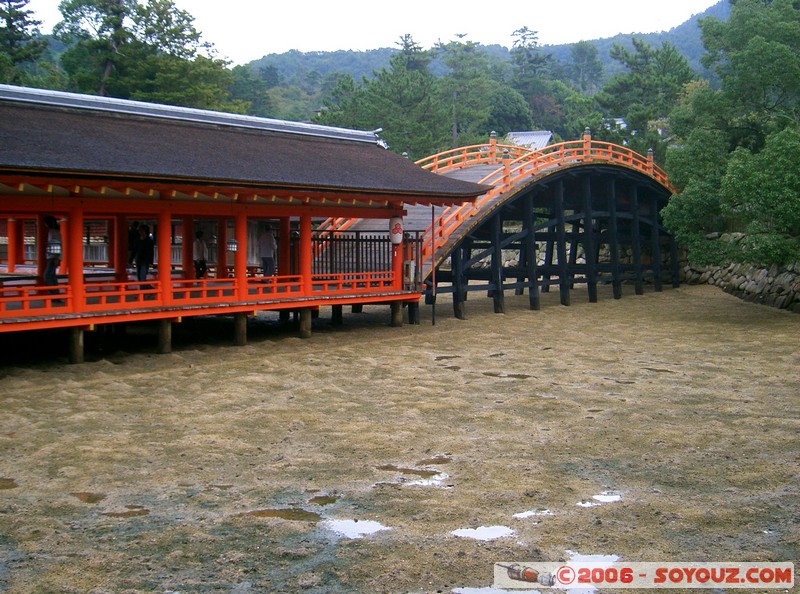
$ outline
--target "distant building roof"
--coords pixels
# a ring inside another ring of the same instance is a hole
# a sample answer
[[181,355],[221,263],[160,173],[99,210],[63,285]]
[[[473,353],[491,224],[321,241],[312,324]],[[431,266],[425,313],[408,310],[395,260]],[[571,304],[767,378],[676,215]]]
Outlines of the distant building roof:
[[551,143],[552,136],[552,132],[543,130],[537,131],[519,131],[509,132],[507,136],[508,142],[520,146],[522,146],[536,150],[543,148]]
[[190,182],[253,187],[258,189],[373,194],[412,201],[470,199],[487,191],[487,187],[430,173],[399,155],[386,150],[375,132],[363,131],[90,96],[0,85],[0,174],[53,175],[147,180],[160,183]]

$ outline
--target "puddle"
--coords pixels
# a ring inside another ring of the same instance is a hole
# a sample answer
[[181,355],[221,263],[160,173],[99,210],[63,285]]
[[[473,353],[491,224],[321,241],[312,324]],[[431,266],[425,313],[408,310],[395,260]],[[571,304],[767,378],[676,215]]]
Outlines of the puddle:
[[[420,468],[407,468],[389,464],[375,466],[379,470],[399,473],[402,475],[409,475],[421,477],[419,479],[413,480],[406,480],[406,476],[401,476],[397,481],[408,486],[442,486],[443,482],[450,477],[448,474],[439,471]],[[442,464],[449,462],[450,460],[446,458],[437,458],[435,463]]]
[[449,478],[449,475],[445,473],[436,473],[435,475],[429,478],[418,479],[404,483],[410,486],[443,486],[444,481]]
[[437,455],[432,458],[422,460],[417,463],[420,466],[436,465],[445,464],[452,462],[452,460],[449,456],[445,455]]
[[481,526],[474,529],[460,529],[452,531],[451,534],[458,537],[484,541],[490,541],[515,535],[515,531],[510,528],[503,526]]
[[81,502],[91,504],[97,503],[107,498],[106,494],[82,492],[69,493],[81,501]]
[[316,513],[297,508],[282,508],[278,509],[265,509],[255,510],[248,512],[244,512],[234,515],[235,518],[245,517],[268,518],[277,518],[290,521],[318,522],[322,519],[320,515]]
[[0,490],[4,490],[18,488],[19,485],[16,483],[15,479],[5,478],[0,478]]
[[555,516],[554,512],[548,509],[542,510],[531,510],[514,514],[512,517],[519,519],[524,519],[534,517]]
[[433,359],[436,361],[441,361],[455,359],[459,358],[459,356],[455,355],[439,355],[441,356],[437,356]]
[[333,504],[338,501],[338,497],[322,495],[316,496],[307,501],[311,505],[324,506]]
[[347,538],[356,539],[371,535],[384,530],[390,530],[390,528],[384,526],[378,522],[369,520],[325,520],[324,525],[327,529],[332,531]]
[[611,492],[604,492],[591,498],[595,501],[591,501],[583,500],[576,504],[581,507],[588,508],[598,506],[604,503],[613,503],[621,501],[621,495]]
[[134,505],[128,505],[124,507],[129,511],[121,512],[104,512],[100,515],[111,517],[118,518],[129,518],[147,515],[151,512],[142,506]]
[[398,466],[387,464],[385,465],[375,466],[379,470],[393,472],[397,472],[403,474],[409,474],[422,477],[423,478],[429,479],[440,473],[437,471],[422,469],[398,467]]

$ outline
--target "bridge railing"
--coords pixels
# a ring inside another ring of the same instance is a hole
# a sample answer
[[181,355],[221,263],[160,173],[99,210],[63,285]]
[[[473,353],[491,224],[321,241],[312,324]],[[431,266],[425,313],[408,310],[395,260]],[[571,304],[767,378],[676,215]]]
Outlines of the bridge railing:
[[[463,224],[465,220],[478,214],[484,206],[512,187],[525,179],[538,176],[549,170],[565,166],[589,163],[613,163],[637,170],[670,188],[666,172],[654,163],[651,150],[646,157],[625,147],[608,142],[594,141],[588,133],[581,140],[564,142],[548,146],[536,151],[527,150],[514,159],[501,159],[502,167],[483,178],[479,183],[494,187],[474,202],[447,207],[427,228],[423,237],[421,257],[427,262],[440,247],[445,245],[455,230]],[[417,162],[428,166],[439,154]],[[448,169],[456,168],[455,164],[448,161]],[[491,144],[482,146],[490,148]]]
[[504,161],[519,159],[533,152],[531,149],[514,145],[498,145],[494,136],[488,144],[480,144],[461,147],[441,152],[415,162],[422,168],[437,173],[442,173],[450,170],[483,164],[498,164]]

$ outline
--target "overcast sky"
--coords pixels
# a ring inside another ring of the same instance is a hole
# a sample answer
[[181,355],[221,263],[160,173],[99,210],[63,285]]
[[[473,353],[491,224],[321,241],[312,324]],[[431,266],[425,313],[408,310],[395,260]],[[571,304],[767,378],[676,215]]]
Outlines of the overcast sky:
[[[718,2],[714,0],[453,0],[446,1],[394,0],[309,0],[292,2],[285,0],[174,0],[176,5],[193,16],[196,29],[203,34],[203,39],[214,44],[220,55],[236,64],[243,64],[271,53],[280,53],[293,49],[303,51],[364,50],[396,46],[401,36],[408,34],[426,50],[439,41],[450,41],[465,33],[465,39],[486,45],[495,44],[512,47],[512,32],[525,26],[538,33],[539,42],[544,45],[568,43],[613,36],[618,33],[645,33],[669,30]],[[43,24],[41,30],[47,34],[60,19],[58,0],[30,0],[28,7]]]

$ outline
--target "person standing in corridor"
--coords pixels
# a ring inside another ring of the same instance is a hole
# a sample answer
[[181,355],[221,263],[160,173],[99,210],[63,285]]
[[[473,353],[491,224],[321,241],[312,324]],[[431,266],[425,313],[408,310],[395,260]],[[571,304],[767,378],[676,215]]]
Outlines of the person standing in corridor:
[[149,226],[142,223],[139,227],[139,240],[135,259],[136,263],[137,280],[141,282],[146,280],[149,271],[149,267],[154,263],[154,242],[150,232]]
[[195,239],[193,245],[193,258],[195,270],[195,278],[200,279],[205,278],[207,270],[208,249],[206,241],[204,239],[204,233],[201,229],[195,232]]
[[270,224],[266,224],[258,238],[258,245],[259,253],[262,263],[263,276],[272,276],[275,272],[275,253],[277,248],[277,244]]
[[[61,260],[61,235],[59,225],[57,219],[53,216],[49,215],[44,218],[44,222],[48,229],[47,244],[53,245],[58,244],[59,250],[52,249],[47,251],[47,255],[46,266],[43,275],[43,281],[46,286],[54,286],[58,285],[57,270]],[[58,293],[58,290],[51,290],[51,293]]]

